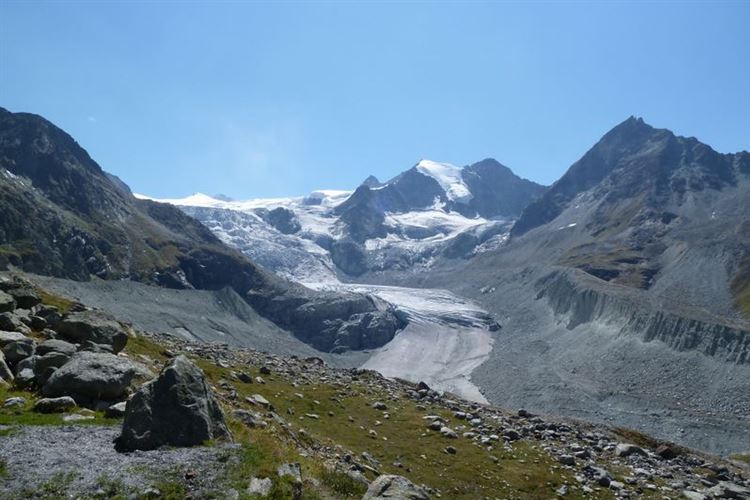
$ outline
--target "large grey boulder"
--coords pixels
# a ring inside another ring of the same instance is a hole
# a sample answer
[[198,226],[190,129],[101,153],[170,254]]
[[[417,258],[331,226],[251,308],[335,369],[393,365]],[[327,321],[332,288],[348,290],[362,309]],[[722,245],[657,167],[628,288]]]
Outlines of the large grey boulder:
[[42,302],[37,294],[32,288],[20,286],[8,289],[7,294],[11,295],[15,300],[18,308],[30,310],[30,309]]
[[56,370],[63,366],[70,360],[71,356],[57,352],[50,352],[42,356],[35,356],[36,359],[33,368],[37,381],[40,386],[44,384]]
[[71,396],[80,404],[87,404],[99,400],[111,401],[123,398],[126,394],[128,388],[136,377],[147,378],[152,375],[145,367],[128,359],[111,354],[101,353],[79,352],[72,356],[70,360],[51,375],[42,388],[42,393],[47,397]]
[[0,290],[0,313],[9,312],[14,311],[16,307],[16,303],[14,298],[10,295]]
[[22,341],[27,338],[26,336],[21,333],[12,331],[0,331],[0,348],[4,347],[11,342]]
[[223,413],[202,371],[185,356],[177,356],[164,368],[157,379],[143,385],[128,401],[121,434],[115,441],[117,449],[121,451],[150,450],[164,445],[181,446],[191,446],[200,444],[206,441],[221,438],[231,438]]
[[9,383],[13,381],[14,377],[12,372],[5,361],[4,354],[0,350],[0,380],[3,380]]
[[23,324],[17,316],[9,312],[0,313],[0,330],[8,331],[12,332],[17,331],[21,331],[28,328]]
[[16,375],[23,370],[28,369],[34,371],[36,365],[36,361],[40,357],[36,355],[32,355],[23,359],[16,364],[13,368]]
[[36,315],[44,319],[49,327],[54,327],[62,318],[62,316],[57,308],[53,306],[40,306]]
[[120,352],[126,345],[128,338],[127,334],[119,323],[112,317],[99,311],[90,310],[72,313],[64,317],[55,327],[57,332],[73,342],[82,343],[89,341],[98,344],[103,344],[111,346],[114,353]]
[[11,364],[14,365],[20,361],[33,355],[35,350],[35,345],[32,339],[28,338],[24,338],[23,340],[14,341],[5,345],[2,350],[6,360]]
[[24,368],[17,371],[15,378],[15,385],[20,388],[27,388],[32,386],[36,380],[34,372],[31,368]]
[[421,488],[415,485],[410,481],[402,476],[394,475],[381,475],[371,483],[366,493],[361,500],[368,500],[384,498],[395,500],[429,500],[429,495]]
[[76,353],[77,349],[75,345],[65,341],[57,339],[51,339],[43,342],[37,346],[36,354],[43,356],[49,353],[54,352],[65,354],[71,356]]

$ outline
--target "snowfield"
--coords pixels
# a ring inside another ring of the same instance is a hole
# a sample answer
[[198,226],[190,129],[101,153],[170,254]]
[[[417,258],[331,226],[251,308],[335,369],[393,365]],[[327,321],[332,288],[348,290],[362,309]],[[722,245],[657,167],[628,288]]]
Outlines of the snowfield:
[[473,197],[469,189],[463,181],[461,168],[447,163],[441,163],[429,160],[421,160],[416,167],[419,172],[435,179],[443,189],[450,200],[462,203],[467,203]]

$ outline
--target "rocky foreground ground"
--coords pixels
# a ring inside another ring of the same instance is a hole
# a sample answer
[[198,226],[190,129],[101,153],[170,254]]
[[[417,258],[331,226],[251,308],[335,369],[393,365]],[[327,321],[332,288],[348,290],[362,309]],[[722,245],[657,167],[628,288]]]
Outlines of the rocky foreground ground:
[[172,336],[136,332],[101,313],[38,290],[21,281],[5,280],[0,283],[0,497],[5,498],[453,498],[470,499],[493,498],[750,498],[750,467],[745,456],[722,459],[658,441],[632,431],[532,415],[524,410],[511,412],[467,401],[422,385],[387,378],[369,370],[332,368],[317,358],[284,357],[220,344],[191,343]]

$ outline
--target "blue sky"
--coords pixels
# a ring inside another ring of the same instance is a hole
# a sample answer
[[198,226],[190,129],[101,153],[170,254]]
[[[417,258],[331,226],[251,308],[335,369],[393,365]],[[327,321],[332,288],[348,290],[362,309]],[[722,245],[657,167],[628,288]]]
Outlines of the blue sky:
[[41,114],[72,134],[105,169],[122,177],[135,191],[159,197],[183,196],[198,191],[242,198],[304,194],[318,188],[353,188],[370,173],[386,180],[424,157],[463,165],[493,156],[526,178],[551,184],[606,131],[632,114],[683,135],[694,135],[723,153],[750,148],[750,2],[517,3],[343,2],[330,3],[170,2],[4,2],[0,3],[0,107]]

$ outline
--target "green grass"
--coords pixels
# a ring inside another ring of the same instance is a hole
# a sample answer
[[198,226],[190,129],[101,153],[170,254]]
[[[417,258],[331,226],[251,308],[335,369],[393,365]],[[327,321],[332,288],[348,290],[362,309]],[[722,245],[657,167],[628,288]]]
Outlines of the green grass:
[[108,477],[103,476],[97,479],[97,485],[100,490],[91,497],[97,500],[101,499],[114,500],[126,500],[129,495],[136,493],[133,488],[128,488],[121,480],[108,478]]
[[740,311],[750,318],[750,255],[748,255],[742,259],[739,265],[739,269],[731,283],[731,288],[734,294],[737,306]]
[[[465,422],[455,420],[443,408],[433,407],[421,412],[411,400],[388,401],[384,393],[355,381],[349,388],[326,385],[301,385],[294,388],[287,380],[273,374],[263,376],[267,384],[248,384],[232,380],[242,402],[245,396],[257,393],[267,398],[281,415],[285,415],[297,434],[302,427],[312,443],[328,446],[341,445],[358,455],[366,450],[382,463],[381,472],[404,475],[414,482],[440,489],[445,497],[464,499],[489,497],[540,498],[553,496],[556,489],[565,483],[576,484],[571,471],[562,467],[547,453],[534,443],[517,441],[510,452],[500,447],[490,451],[466,439],[447,440],[438,433],[428,431],[422,417],[428,414],[439,414],[448,420],[453,427]],[[257,445],[252,460],[247,461],[250,469],[270,473],[264,464],[281,463],[267,456],[267,443],[255,441]],[[215,385],[220,378],[231,380],[229,369],[220,368],[204,360],[195,360]],[[375,400],[384,400],[389,407],[390,419],[384,419],[382,412],[370,407]],[[457,455],[448,455],[444,450],[449,444],[457,449]],[[258,374],[257,368],[244,366],[243,370],[254,376]],[[574,490],[565,498],[582,498],[579,491]],[[307,413],[314,413],[320,416],[318,420],[301,417]],[[321,478],[326,474],[319,468],[309,471]],[[379,436],[375,440],[369,436],[369,429],[375,429]],[[248,479],[251,473],[248,469],[239,475]],[[266,431],[253,431],[255,439]],[[391,465],[398,460],[404,468]],[[334,486],[323,481],[324,485],[335,490]],[[290,408],[295,416],[287,416]],[[294,393],[303,393],[301,400]],[[609,493],[601,492],[605,499]]]
[[[250,498],[245,492],[252,477],[270,478],[273,482],[270,498],[291,498],[295,486],[289,478],[279,478],[276,471],[281,464],[293,462],[300,463],[303,478],[308,478],[303,486],[305,498],[360,498],[367,488],[344,473],[332,471],[316,459],[300,455],[300,448],[338,447],[342,454],[350,450],[358,461],[361,453],[367,451],[381,463],[380,473],[404,475],[414,482],[438,489],[443,497],[454,499],[499,498],[531,499],[552,497],[562,484],[575,485],[574,471],[562,466],[535,442],[517,441],[509,451],[499,445],[490,450],[464,438],[449,440],[427,429],[424,415],[439,414],[454,428],[467,423],[456,419],[445,408],[434,406],[421,411],[414,402],[404,397],[391,401],[382,389],[358,380],[349,385],[315,384],[292,385],[290,380],[274,373],[263,375],[266,384],[240,382],[232,378],[229,372],[242,370],[254,377],[259,375],[259,366],[219,367],[204,359],[195,359],[213,385],[217,386],[220,379],[229,380],[239,394],[232,407],[260,410],[245,402],[244,397],[257,393],[268,399],[292,427],[292,434],[268,418],[269,428],[249,428],[231,416],[231,408],[226,408],[228,424],[239,449],[226,450],[220,459],[224,462],[221,475],[216,481],[216,492],[232,488],[239,492],[241,499]],[[59,423],[60,415],[39,415],[29,411],[34,396],[24,393],[30,402],[16,414],[0,411],[0,423],[46,425]],[[159,364],[168,360],[163,347],[144,335],[130,338],[125,350],[131,356],[146,356]],[[151,478],[165,498],[181,498],[186,494],[185,485],[179,474],[172,478],[162,476]],[[390,418],[384,419],[383,412],[371,408],[374,400],[387,403]],[[581,490],[571,489],[566,498],[583,499]],[[122,488],[109,484],[112,498],[118,498]],[[596,498],[612,498],[609,490],[596,491]],[[456,456],[444,452],[449,444],[457,449]],[[318,414],[320,419],[305,418],[306,413]],[[368,433],[373,428],[379,435],[374,440]],[[94,422],[103,423],[98,415]],[[376,476],[368,474],[370,481]]]
[[154,341],[142,335],[139,335],[129,338],[126,346],[124,352],[135,359],[140,355],[145,356],[159,363],[163,363],[167,361],[168,357],[164,354],[165,348],[154,342]]
[[621,427],[615,427],[614,430],[617,435],[621,437],[624,442],[634,444],[644,448],[655,449],[662,443],[660,441],[646,434],[632,429]]
[[320,473],[320,478],[323,484],[342,498],[361,498],[367,490],[367,486],[362,483],[357,481],[345,473],[329,470],[325,470]]
[[7,465],[5,459],[0,458],[0,478],[4,478],[8,476]]
[[739,293],[737,297],[737,301],[739,308],[746,316],[750,318],[750,283],[748,283]]
[[73,301],[67,299],[63,297],[53,294],[41,289],[37,289],[36,291],[43,304],[49,306],[53,306],[57,308],[62,315],[68,312],[73,304]]
[[[4,402],[7,398],[16,397],[22,397],[26,399],[26,404],[20,407],[4,408],[0,408],[0,425],[14,426],[27,425],[67,425],[63,420],[63,414],[44,414],[33,411],[34,404],[38,399],[38,395],[33,393],[20,391],[11,390],[0,387],[0,402]],[[105,418],[103,412],[93,412],[94,419],[76,422],[77,425],[116,425],[120,423],[121,419],[115,419]],[[14,429],[6,429],[3,433],[10,433]]]
[[750,464],[750,453],[746,454],[740,454],[732,455],[730,458],[733,460],[735,460],[743,462]]
[[19,495],[18,498],[33,498],[43,500],[57,500],[68,496],[68,491],[75,478],[74,473],[64,473],[60,472],[55,474],[50,480],[40,485],[38,489],[34,490],[28,490]]
[[187,496],[187,491],[185,486],[176,480],[167,480],[158,482],[153,486],[161,492],[160,500],[184,500]]

